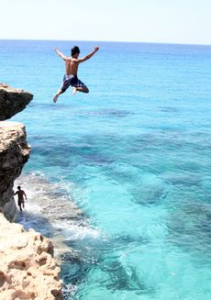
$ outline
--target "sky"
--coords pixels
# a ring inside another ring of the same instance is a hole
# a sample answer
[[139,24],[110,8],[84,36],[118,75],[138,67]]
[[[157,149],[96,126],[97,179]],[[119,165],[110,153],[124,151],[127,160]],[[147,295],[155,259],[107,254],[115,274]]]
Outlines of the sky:
[[101,41],[151,42],[160,43],[201,44],[211,45],[211,0],[73,0],[0,0],[0,39],[25,39],[48,40]]

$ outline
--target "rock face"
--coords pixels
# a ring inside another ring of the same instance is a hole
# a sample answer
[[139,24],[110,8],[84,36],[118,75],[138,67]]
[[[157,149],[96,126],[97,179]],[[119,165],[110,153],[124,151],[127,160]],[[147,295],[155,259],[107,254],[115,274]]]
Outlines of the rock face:
[[12,220],[14,216],[16,208],[15,207],[13,193],[13,187],[14,181],[20,174],[24,165],[27,161],[29,157],[30,149],[26,141],[26,134],[24,125],[20,123],[10,122],[6,121],[4,122],[0,122],[0,209],[9,220]]
[[46,238],[32,230],[26,232],[21,225],[8,222],[0,212],[0,229],[1,227],[0,236],[0,300],[13,300],[17,299],[32,300],[50,300],[61,299],[61,289],[62,283],[59,279],[59,272],[60,270],[52,256],[53,254],[53,250],[52,243]]
[[16,211],[16,207],[14,202],[13,187],[15,179],[20,175],[23,167],[29,158],[30,148],[26,140],[25,126],[20,123],[5,121],[1,121],[9,118],[24,109],[27,104],[32,100],[33,96],[29,93],[19,90],[11,88],[9,86],[0,84],[0,300],[61,300],[61,289],[62,283],[58,276],[60,269],[57,265],[53,257],[53,247],[51,242],[38,233],[32,230],[26,232],[21,225],[8,222],[14,219]]
[[32,99],[33,95],[29,93],[19,89],[15,89],[5,84],[0,84],[0,121],[8,119],[24,109]]

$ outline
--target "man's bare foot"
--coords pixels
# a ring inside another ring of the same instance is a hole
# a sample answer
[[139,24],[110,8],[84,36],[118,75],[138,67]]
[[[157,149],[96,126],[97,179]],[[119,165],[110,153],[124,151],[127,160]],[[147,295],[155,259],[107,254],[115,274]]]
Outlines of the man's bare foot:
[[56,94],[53,99],[53,102],[56,103],[59,95]]
[[75,95],[77,91],[77,90],[74,86],[73,88],[72,95]]

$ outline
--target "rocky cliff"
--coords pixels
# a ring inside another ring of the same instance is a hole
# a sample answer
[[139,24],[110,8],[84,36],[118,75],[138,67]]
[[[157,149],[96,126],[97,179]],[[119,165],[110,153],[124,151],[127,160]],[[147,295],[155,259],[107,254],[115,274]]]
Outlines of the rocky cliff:
[[24,125],[20,123],[8,122],[1,122],[1,121],[9,118],[24,109],[28,103],[32,100],[33,96],[32,94],[22,90],[13,88],[5,84],[0,83],[0,209],[9,220],[12,220],[15,214],[16,207],[15,206],[13,196],[13,184],[15,179],[19,176],[24,165],[27,161],[29,157],[30,148],[27,143],[26,138],[26,134]]
[[21,225],[8,222],[13,220],[16,212],[16,207],[14,202],[13,189],[14,181],[21,173],[23,167],[29,157],[31,147],[27,144],[25,127],[23,124],[9,121],[1,121],[9,118],[26,107],[33,97],[31,94],[21,90],[14,89],[6,85],[0,84],[0,300],[28,300],[56,300],[61,299],[61,282],[59,279],[59,269],[53,257],[53,247],[51,242],[38,233],[32,230],[26,232]]
[[13,191],[13,187],[14,181],[20,174],[24,165],[27,161],[29,157],[30,149],[26,141],[26,134],[24,124],[6,121],[0,121],[0,210],[2,210],[7,219],[12,220],[14,217],[16,209],[14,202]]
[[32,100],[33,96],[32,94],[20,89],[15,89],[5,84],[0,83],[0,120],[5,120],[10,118],[24,109],[29,103]]

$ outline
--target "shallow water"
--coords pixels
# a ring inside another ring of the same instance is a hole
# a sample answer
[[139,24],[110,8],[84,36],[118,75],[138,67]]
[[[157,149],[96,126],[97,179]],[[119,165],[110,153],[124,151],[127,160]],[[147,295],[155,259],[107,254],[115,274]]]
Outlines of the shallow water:
[[[0,80],[28,90],[34,94],[34,100],[25,111],[12,119],[26,123],[29,142],[32,146],[31,158],[24,171],[22,182],[23,187],[29,194],[29,204],[21,222],[27,227],[31,226],[57,241],[57,252],[62,261],[62,276],[65,283],[64,292],[66,299],[79,300],[86,299],[117,300],[121,299],[142,300],[209,300],[211,295],[210,280],[210,243],[211,209],[210,197],[211,187],[210,165],[211,149],[210,114],[211,47],[197,46],[118,43],[100,43],[101,50],[88,62],[80,66],[79,78],[90,87],[90,95],[77,94],[72,98],[70,90],[60,97],[57,104],[53,104],[52,99],[61,82],[63,75],[62,61],[54,55],[52,49],[56,46],[67,54],[73,42],[30,41],[0,41],[0,54],[2,58],[0,73]],[[82,56],[94,47],[95,43],[77,42],[81,48]],[[80,213],[72,214],[73,202],[77,206],[73,209]]]

